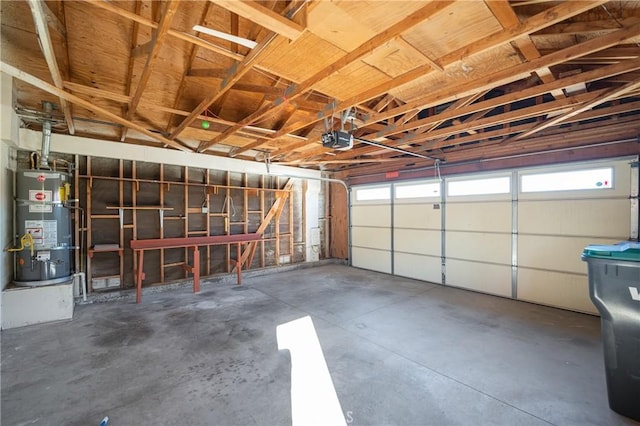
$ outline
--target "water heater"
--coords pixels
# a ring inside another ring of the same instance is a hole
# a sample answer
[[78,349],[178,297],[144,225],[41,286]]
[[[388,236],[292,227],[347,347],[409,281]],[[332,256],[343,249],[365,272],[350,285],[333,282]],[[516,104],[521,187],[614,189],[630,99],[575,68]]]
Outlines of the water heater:
[[31,169],[17,171],[15,204],[16,232],[18,239],[26,240],[29,246],[20,251],[16,251],[15,284],[19,286],[38,286],[56,284],[70,280],[72,276],[71,254],[74,248],[72,242],[72,228],[70,211],[65,205],[70,193],[70,175],[64,172],[56,171]]

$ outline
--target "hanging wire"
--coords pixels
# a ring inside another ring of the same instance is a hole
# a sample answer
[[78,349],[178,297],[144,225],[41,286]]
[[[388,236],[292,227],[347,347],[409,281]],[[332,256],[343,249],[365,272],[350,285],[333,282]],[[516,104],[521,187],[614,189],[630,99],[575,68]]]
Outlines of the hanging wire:
[[225,198],[221,211],[223,214],[228,203],[229,208],[231,212],[231,218],[235,217],[236,213],[236,210],[234,204],[233,198],[229,196],[225,196]]

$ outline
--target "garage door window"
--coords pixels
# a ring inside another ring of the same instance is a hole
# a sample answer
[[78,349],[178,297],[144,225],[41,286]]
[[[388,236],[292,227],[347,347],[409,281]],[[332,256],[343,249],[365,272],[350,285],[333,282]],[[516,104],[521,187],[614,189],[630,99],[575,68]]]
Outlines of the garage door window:
[[390,186],[385,186],[386,187],[366,188],[356,189],[356,201],[363,201],[386,200],[390,199]]
[[481,195],[492,194],[505,194],[511,192],[510,177],[506,176],[504,177],[490,178],[455,181],[448,182],[448,196],[454,196]]
[[540,192],[595,189],[608,189],[613,187],[613,168],[600,168],[594,169],[547,173],[524,175],[522,176],[521,187],[521,192]]
[[395,189],[395,195],[396,199],[411,199],[416,198],[439,197],[440,193],[440,183],[436,182],[431,183],[410,184],[402,185],[397,185]]

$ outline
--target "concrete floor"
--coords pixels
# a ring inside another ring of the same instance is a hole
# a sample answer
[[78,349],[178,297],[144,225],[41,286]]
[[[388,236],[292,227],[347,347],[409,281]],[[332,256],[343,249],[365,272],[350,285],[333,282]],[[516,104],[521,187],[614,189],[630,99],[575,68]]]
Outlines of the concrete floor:
[[312,317],[346,419],[353,425],[376,424],[421,425],[589,425],[637,424],[608,410],[598,318],[336,265],[325,266],[245,279],[243,287],[217,283],[205,284],[200,295],[191,294],[189,286],[175,291],[145,295],[141,306],[126,300],[77,307],[73,321],[3,331],[2,336],[2,425],[98,425],[104,416],[110,416],[109,425],[291,425],[290,364],[289,352],[277,350],[275,326],[308,315]]

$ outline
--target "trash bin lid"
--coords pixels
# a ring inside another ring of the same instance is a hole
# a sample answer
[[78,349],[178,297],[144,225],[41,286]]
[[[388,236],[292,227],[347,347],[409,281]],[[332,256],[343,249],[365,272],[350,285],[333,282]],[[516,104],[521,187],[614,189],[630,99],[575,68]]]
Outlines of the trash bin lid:
[[589,245],[583,250],[582,257],[583,261],[587,258],[597,258],[614,260],[633,261],[640,262],[640,243],[636,242],[622,242],[612,245]]

